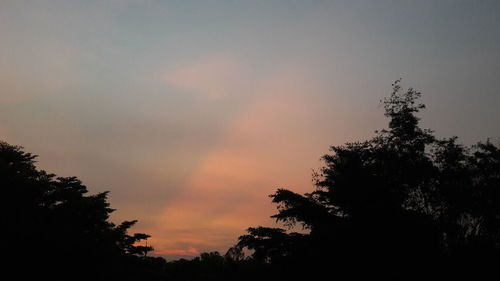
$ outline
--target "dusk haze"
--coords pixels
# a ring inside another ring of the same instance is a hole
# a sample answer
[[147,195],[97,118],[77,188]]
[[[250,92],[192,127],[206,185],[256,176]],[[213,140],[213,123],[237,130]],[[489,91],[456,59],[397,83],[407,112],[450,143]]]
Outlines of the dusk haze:
[[[37,156],[35,167],[62,177],[76,176],[88,190],[85,196],[109,191],[106,198],[113,210],[108,220],[117,225],[124,221],[138,220],[128,231],[148,234],[131,244],[154,248],[146,256],[165,258],[168,263],[182,258],[208,260],[208,253],[226,254],[240,244],[246,257],[258,259],[260,237],[296,232],[297,238],[322,229],[296,212],[297,194],[341,218],[352,218],[359,233],[371,228],[357,228],[358,214],[373,212],[358,206],[379,206],[377,195],[355,188],[378,181],[354,176],[353,192],[358,200],[351,201],[351,192],[331,191],[329,184],[343,184],[337,173],[347,162],[339,160],[346,151],[371,151],[402,136],[397,129],[401,118],[416,128],[408,138],[426,147],[421,155],[400,143],[389,145],[372,159],[405,159],[415,175],[390,171],[408,181],[424,175],[431,178],[399,185],[417,188],[401,197],[434,191],[446,181],[436,175],[446,170],[439,162],[452,136],[464,148],[461,167],[480,167],[470,169],[473,180],[481,172],[498,173],[497,168],[487,169],[477,163],[500,163],[476,160],[483,148],[492,158],[500,142],[500,1],[278,1],[157,1],[153,0],[61,1],[0,0],[0,139],[7,150],[13,145]],[[431,225],[419,217],[391,216],[391,203],[379,203],[386,207],[376,210],[386,218],[388,227],[400,222],[404,231],[391,229],[390,233],[416,233],[405,223],[418,221],[418,231],[433,237],[422,225]],[[456,212],[456,221],[477,222],[477,232],[464,230],[464,239],[490,231],[500,238],[480,210]],[[138,280],[248,280],[229,277],[193,277],[177,278],[166,262],[165,277]],[[281,263],[290,264],[266,252],[265,271],[280,277]],[[426,204],[414,198],[399,205],[413,212]],[[435,212],[420,212],[434,222],[450,207],[443,207]],[[408,158],[392,156],[391,148],[415,154]],[[345,150],[332,148],[367,140],[370,146],[345,146]],[[445,206],[463,206],[454,194]],[[452,232],[436,226],[440,237],[450,237]],[[500,190],[496,177],[484,181]],[[267,229],[283,228],[273,234],[258,232]],[[417,165],[418,154],[429,159]],[[306,195],[326,187],[329,192]],[[373,174],[388,172],[371,167]],[[336,200],[322,201],[325,193]],[[432,161],[432,169],[421,168]],[[447,192],[434,198],[448,198]],[[406,265],[397,265],[406,274]]]

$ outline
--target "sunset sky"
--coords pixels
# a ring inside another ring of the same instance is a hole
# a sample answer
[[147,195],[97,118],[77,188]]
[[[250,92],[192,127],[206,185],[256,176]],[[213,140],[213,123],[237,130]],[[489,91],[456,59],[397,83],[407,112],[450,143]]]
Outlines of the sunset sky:
[[427,108],[423,113],[422,126],[434,129],[439,137],[458,135],[463,143],[470,144],[489,138],[500,141],[500,1],[166,1],[129,0],[97,1],[34,1],[0,0],[0,139],[39,155],[39,167],[62,176],[78,176],[93,193],[109,190],[111,206],[117,210],[112,217],[112,221],[139,219],[132,231],[148,233],[156,254],[169,257],[194,256],[201,252],[217,250],[223,253],[251,226],[276,224],[268,217],[276,211],[268,196],[278,187],[286,187],[301,193],[312,191],[311,171],[322,166],[319,159],[331,146],[369,138],[387,123],[378,101],[390,93],[392,82],[402,76],[404,88],[411,86],[421,91]]

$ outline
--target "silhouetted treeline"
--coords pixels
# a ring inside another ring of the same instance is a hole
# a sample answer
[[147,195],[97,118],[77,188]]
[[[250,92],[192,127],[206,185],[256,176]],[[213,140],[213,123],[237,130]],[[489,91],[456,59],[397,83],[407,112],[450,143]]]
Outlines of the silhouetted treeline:
[[324,167],[314,175],[316,190],[303,195],[284,189],[279,189],[271,197],[274,203],[278,204],[278,213],[272,217],[290,226],[298,224],[308,230],[308,234],[288,233],[283,229],[259,227],[249,229],[248,234],[240,237],[237,247],[254,249],[253,258],[271,265],[276,275],[283,278],[313,280],[322,276],[353,278],[381,278],[393,280],[462,279],[478,280],[499,277],[500,253],[500,149],[489,141],[483,142],[469,148],[457,143],[457,138],[438,139],[431,130],[420,129],[417,114],[425,105],[418,103],[420,93],[411,88],[406,91],[401,90],[398,79],[393,85],[393,93],[383,101],[386,115],[389,119],[389,128],[376,132],[376,136],[370,140],[331,147],[332,154],[323,156]]
[[[147,257],[151,247],[138,246],[137,242],[149,238],[146,234],[129,235],[127,231],[136,221],[127,221],[117,225],[109,222],[110,207],[105,192],[88,196],[86,187],[75,177],[64,178],[36,169],[33,155],[15,146],[0,141],[0,168],[2,232],[3,274],[14,274],[16,281],[34,274],[44,280],[181,280],[189,281],[226,280],[328,280],[378,279],[393,280],[463,279],[472,280],[497,279],[500,259],[500,148],[488,140],[468,148],[456,142],[458,138],[438,139],[431,130],[420,128],[417,113],[425,107],[418,101],[420,93],[411,88],[403,92],[398,81],[394,82],[392,95],[382,101],[389,124],[388,128],[380,131],[370,140],[331,147],[331,154],[323,156],[324,167],[314,174],[315,189],[304,195],[285,189],[278,189],[271,197],[279,211],[273,217],[289,228],[251,227],[224,256],[217,252],[205,253],[191,260],[166,261],[162,258]],[[293,232],[297,227],[305,229],[301,233]]]
[[0,184],[1,188],[0,207],[2,235],[1,251],[3,256],[2,269],[2,276],[10,276],[11,280],[30,280],[34,278],[41,280],[136,280],[144,277],[150,280],[160,280],[160,271],[155,270],[155,259],[146,257],[146,253],[152,250],[152,247],[138,246],[136,242],[148,238],[146,234],[127,235],[127,231],[136,221],[126,221],[118,225],[108,222],[109,215],[112,211],[107,200],[107,192],[86,196],[87,188],[75,177],[59,177],[36,168],[34,164],[36,156],[25,152],[19,147],[0,142]]

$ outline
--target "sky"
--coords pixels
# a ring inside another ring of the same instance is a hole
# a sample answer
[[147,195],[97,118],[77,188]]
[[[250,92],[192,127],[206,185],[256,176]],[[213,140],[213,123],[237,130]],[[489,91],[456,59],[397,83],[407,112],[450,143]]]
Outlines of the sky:
[[116,222],[135,219],[140,221],[131,231],[148,233],[156,254],[170,258],[187,257],[214,250],[224,253],[251,226],[277,226],[269,216],[277,211],[268,196],[278,188],[288,188],[300,193],[313,190],[311,173],[321,167],[320,157],[328,152],[329,146],[371,138],[376,130],[388,126],[379,101],[389,94],[393,80],[403,78],[403,87],[413,87],[422,92],[422,100],[427,106],[422,115],[422,127],[434,129],[439,137],[459,136],[459,140],[468,145],[486,139],[500,141],[500,1],[495,1],[211,1],[150,1],[146,0],[74,1],[50,1],[0,0],[0,138],[38,155],[38,167],[61,176],[78,176],[92,193],[110,191],[109,201],[116,210],[111,219]]

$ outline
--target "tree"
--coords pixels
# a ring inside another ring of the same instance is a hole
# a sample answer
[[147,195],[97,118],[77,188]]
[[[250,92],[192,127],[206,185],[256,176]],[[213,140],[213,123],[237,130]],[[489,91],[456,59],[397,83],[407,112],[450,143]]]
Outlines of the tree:
[[59,279],[126,280],[144,273],[142,269],[146,261],[145,254],[153,249],[148,246],[141,246],[136,243],[149,237],[145,234],[127,235],[128,229],[134,225],[137,221],[127,221],[117,225],[109,221],[109,215],[113,210],[107,200],[108,193],[104,192],[93,195],[87,195],[87,188],[75,177],[58,177],[35,167],[36,156],[23,151],[21,147],[11,145],[0,141],[0,183],[2,196],[0,198],[0,210],[2,225],[2,253],[7,260],[3,274],[8,270],[17,279],[24,279],[24,274],[37,274],[39,278]]
[[456,137],[449,139],[437,139],[431,130],[420,128],[418,113],[426,107],[417,101],[422,94],[412,88],[403,91],[397,79],[389,97],[382,101],[389,124],[388,129],[379,130],[371,140],[330,147],[331,153],[322,157],[324,165],[314,176],[316,188],[310,193],[302,195],[286,189],[279,189],[269,197],[278,205],[278,213],[273,217],[291,227],[297,224],[308,230],[307,234],[288,233],[285,229],[249,228],[248,234],[240,237],[238,247],[253,249],[253,257],[273,265],[280,260],[299,260],[303,270],[298,273],[290,274],[290,267],[279,272],[283,276],[302,278],[327,274],[335,276],[360,277],[366,275],[397,279],[407,279],[428,277],[438,271],[445,277],[451,266],[458,276],[478,274],[476,270],[481,263],[481,272],[493,271],[494,267],[487,267],[488,262],[500,261],[500,149],[489,141],[469,148],[456,143]]

